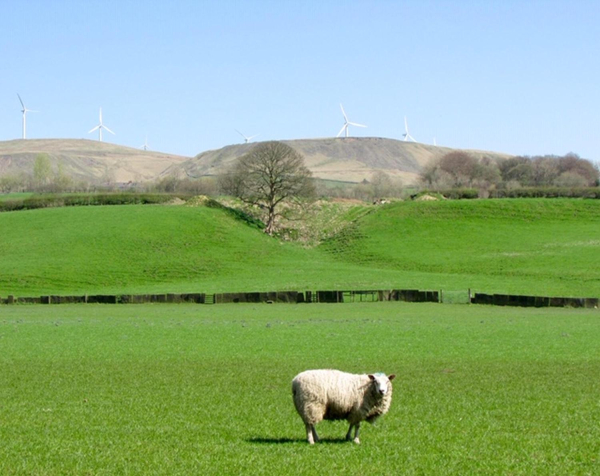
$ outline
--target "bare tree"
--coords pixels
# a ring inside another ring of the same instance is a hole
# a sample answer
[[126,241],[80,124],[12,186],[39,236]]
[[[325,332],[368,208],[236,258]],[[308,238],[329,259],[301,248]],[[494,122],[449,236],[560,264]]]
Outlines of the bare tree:
[[274,231],[278,207],[284,202],[297,198],[310,196],[314,194],[314,186],[311,173],[305,165],[303,156],[286,144],[275,141],[259,143],[249,152],[237,160],[230,172],[221,177],[220,184],[223,191],[236,197],[248,204],[257,206],[265,211],[267,215],[265,233],[272,235]]
[[52,168],[50,158],[47,153],[41,153],[36,156],[35,161],[33,167],[33,176],[34,184],[36,188],[42,188],[50,181],[51,177]]
[[496,163],[486,158],[478,159],[463,151],[452,151],[441,157],[424,168],[421,174],[421,181],[425,184],[438,189],[448,187],[476,187],[486,189],[500,181],[501,177]]

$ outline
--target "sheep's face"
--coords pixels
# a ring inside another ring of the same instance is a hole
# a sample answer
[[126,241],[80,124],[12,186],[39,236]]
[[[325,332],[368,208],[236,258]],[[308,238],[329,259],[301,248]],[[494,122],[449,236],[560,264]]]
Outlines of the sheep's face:
[[382,396],[386,395],[390,391],[391,387],[390,381],[394,379],[395,375],[386,376],[385,374],[381,373],[373,374],[369,375],[369,377],[374,384],[376,393]]

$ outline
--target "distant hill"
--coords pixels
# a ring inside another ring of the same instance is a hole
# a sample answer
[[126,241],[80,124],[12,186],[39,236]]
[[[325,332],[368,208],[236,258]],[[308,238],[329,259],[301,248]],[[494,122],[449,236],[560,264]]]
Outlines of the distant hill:
[[[413,182],[423,168],[428,162],[456,149],[383,138],[326,138],[322,139],[287,140],[282,141],[304,155],[307,166],[317,178],[351,182],[360,182],[365,179],[370,180],[375,171],[383,171],[390,175],[402,178],[405,183]],[[236,159],[248,152],[256,143],[227,146],[217,150],[206,151],[187,161],[173,166],[163,173],[167,174],[177,174],[195,177],[220,174]],[[467,151],[477,157],[508,158],[509,154],[471,150]]]
[[59,162],[65,173],[77,180],[82,180],[94,183],[100,182],[108,176],[115,182],[124,183],[131,181],[138,182],[153,180],[170,167],[184,162],[190,158],[165,153],[146,151],[98,141],[81,139],[27,139],[27,140],[0,141],[0,176],[24,173],[31,174],[37,154],[44,153],[49,156],[53,170],[57,170]]
[[[0,176],[32,173],[36,156],[41,153],[47,153],[55,171],[61,163],[62,171],[75,179],[95,183],[104,182],[108,176],[115,183],[144,182],[171,175],[183,177],[198,177],[216,175],[224,171],[235,160],[249,151],[256,143],[230,145],[217,150],[205,151],[192,158],[126,147],[109,143],[83,139],[26,139],[0,142]],[[383,138],[326,138],[318,139],[286,140],[282,141],[304,155],[307,166],[317,178],[348,182],[358,182],[371,179],[375,171],[383,171],[392,176],[399,177],[406,183],[413,182],[428,162],[456,149]],[[508,154],[469,150],[475,157],[508,158]]]

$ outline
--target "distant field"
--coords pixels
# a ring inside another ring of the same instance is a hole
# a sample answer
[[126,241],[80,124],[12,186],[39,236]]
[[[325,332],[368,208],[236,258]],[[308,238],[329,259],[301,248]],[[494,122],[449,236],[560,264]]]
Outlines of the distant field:
[[22,193],[10,193],[6,194],[0,193],[0,201],[7,200],[22,200],[30,197],[34,194],[33,193],[26,192]]
[[[600,379],[600,322],[596,310],[520,309],[430,304],[373,303],[340,305],[127,305],[1,306],[0,311],[0,474],[273,474],[284,472],[296,474],[547,474],[558,475],[600,473]],[[316,367],[331,367],[358,372],[396,372],[392,410],[374,426],[363,425],[360,447],[343,441],[346,424],[324,422],[318,425],[323,441],[312,448],[306,443],[303,425],[292,405],[290,381],[298,371]]]
[[[425,289],[452,291],[472,289],[481,292],[559,296],[598,297],[600,293],[600,201],[559,199],[545,200],[523,199],[428,202],[404,202],[383,206],[366,215],[358,207],[351,225],[335,237],[317,248],[308,249],[294,243],[283,243],[269,237],[223,210],[198,207],[147,205],[75,207],[0,213],[0,295],[37,296],[44,294],[92,294],[218,292],[337,289]],[[325,228],[334,223],[333,216],[320,226]]]

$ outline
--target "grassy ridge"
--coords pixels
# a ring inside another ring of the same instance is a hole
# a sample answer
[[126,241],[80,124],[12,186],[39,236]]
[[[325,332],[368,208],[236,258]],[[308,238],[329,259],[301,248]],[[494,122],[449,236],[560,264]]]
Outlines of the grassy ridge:
[[[358,218],[335,238],[315,249],[306,249],[294,243],[282,243],[261,233],[223,210],[200,207],[145,205],[45,209],[0,214],[0,295],[85,294],[216,292],[323,289],[415,289],[474,290],[483,292],[598,297],[600,286],[600,201],[558,200],[506,200],[427,202],[406,202],[385,206]],[[332,226],[333,219],[322,226]]]
[[[418,304],[378,303],[346,305],[259,305],[19,306],[3,307],[0,316],[0,474],[272,474],[284,467],[296,474],[458,474],[596,474],[599,470],[599,422],[600,327],[595,310],[525,309]],[[304,428],[293,407],[289,382],[298,371],[316,367],[335,367],[357,372],[396,372],[392,410],[374,426],[365,424],[361,432],[362,446],[343,443],[347,424],[324,422],[318,426],[323,442],[311,448],[305,441]]]
[[150,291],[163,292],[200,290],[213,290],[223,287],[232,289],[255,288],[251,283],[258,269],[271,276],[278,274],[280,268],[286,269],[288,279],[296,267],[302,269],[307,253],[299,247],[280,243],[249,227],[245,226],[223,211],[202,207],[196,207],[141,206],[64,208],[1,214],[0,221],[3,232],[0,241],[0,253],[3,257],[0,267],[0,289],[4,293],[52,293],[146,292]]
[[[487,287],[526,294],[528,287],[534,293],[551,295],[562,292],[577,296],[597,296],[600,291],[600,202],[579,200],[540,200],[500,200],[397,203],[384,207],[378,213],[367,215],[354,226],[324,244],[322,248],[343,261],[367,267],[427,274],[439,285],[442,280],[435,280],[434,276],[451,275],[454,282],[478,289]],[[521,291],[515,290],[515,284],[522,286]]]

